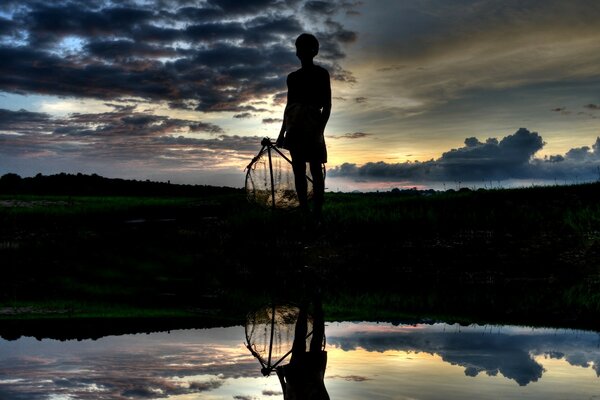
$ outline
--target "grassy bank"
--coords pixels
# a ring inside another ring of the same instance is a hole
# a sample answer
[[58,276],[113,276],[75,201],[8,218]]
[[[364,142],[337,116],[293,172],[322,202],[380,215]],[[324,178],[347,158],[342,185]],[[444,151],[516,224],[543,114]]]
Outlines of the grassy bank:
[[327,194],[322,226],[298,212],[264,210],[246,203],[242,191],[191,196],[0,196],[0,262],[3,278],[0,282],[0,317],[6,321],[20,319],[132,318],[137,317],[180,319],[219,315],[235,320],[242,317],[247,311],[271,298],[296,299],[316,285],[322,289],[330,319],[388,319],[408,315],[435,315],[483,321],[529,321],[536,324],[589,327],[600,315],[600,184],[581,185],[503,190],[447,192],[434,194],[412,193]]

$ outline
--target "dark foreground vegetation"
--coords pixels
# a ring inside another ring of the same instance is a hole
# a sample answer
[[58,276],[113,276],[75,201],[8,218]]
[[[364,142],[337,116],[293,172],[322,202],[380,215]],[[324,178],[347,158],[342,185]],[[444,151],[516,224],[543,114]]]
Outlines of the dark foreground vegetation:
[[296,211],[268,211],[247,203],[243,191],[234,189],[170,185],[174,190],[154,191],[160,185],[130,192],[124,184],[118,191],[69,188],[70,192],[47,194],[17,186],[7,189],[0,180],[0,329],[0,335],[13,338],[25,333],[39,336],[72,337],[221,324],[242,323],[247,312],[273,298],[283,301],[297,300],[310,288],[321,287],[328,319],[396,320],[411,317],[486,323],[508,323],[600,329],[600,184],[436,193],[417,192],[353,194],[327,193],[322,226]]

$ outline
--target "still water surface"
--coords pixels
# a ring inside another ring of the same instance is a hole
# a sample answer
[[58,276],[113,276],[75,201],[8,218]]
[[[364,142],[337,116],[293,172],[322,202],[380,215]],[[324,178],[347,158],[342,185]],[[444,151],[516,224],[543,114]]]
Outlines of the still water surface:
[[[327,323],[326,325],[328,359],[325,384],[332,399],[600,399],[600,334],[593,332],[501,326],[462,326],[443,324],[394,325],[387,323]],[[97,340],[72,341],[40,340],[25,337],[15,341],[0,340],[0,399],[138,399],[159,398],[182,399],[283,399],[277,376],[262,377],[258,363],[245,348],[243,327],[229,327],[107,337]]]

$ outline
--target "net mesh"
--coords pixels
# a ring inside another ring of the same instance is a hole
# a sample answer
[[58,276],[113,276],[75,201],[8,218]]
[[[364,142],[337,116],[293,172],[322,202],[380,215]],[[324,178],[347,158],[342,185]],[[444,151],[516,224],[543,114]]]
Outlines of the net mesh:
[[[295,326],[299,313],[299,308],[292,305],[278,305],[273,308],[273,306],[266,306],[252,313],[248,314],[245,327],[248,347],[259,360],[263,366],[270,367],[276,364],[290,352],[292,348],[294,339]],[[307,321],[307,332],[311,333],[313,329],[312,317],[309,315]],[[306,348],[308,349],[310,345],[311,335],[306,338]],[[269,361],[269,351],[271,351],[271,357]],[[272,326],[273,318],[275,314],[274,324]],[[271,337],[273,338],[271,348]]]
[[[245,185],[247,197],[250,202],[258,204],[264,207],[272,207],[284,209],[288,209],[298,207],[299,203],[295,188],[294,175],[291,163],[288,161],[290,159],[289,154],[286,150],[263,147],[263,148],[248,167]],[[308,180],[308,199],[312,197],[313,190],[311,180]],[[269,150],[271,154],[271,163],[273,175],[273,192],[271,182],[271,169],[269,165]],[[310,170],[307,165],[307,176],[311,179]],[[283,153],[289,159],[286,160],[277,150]]]

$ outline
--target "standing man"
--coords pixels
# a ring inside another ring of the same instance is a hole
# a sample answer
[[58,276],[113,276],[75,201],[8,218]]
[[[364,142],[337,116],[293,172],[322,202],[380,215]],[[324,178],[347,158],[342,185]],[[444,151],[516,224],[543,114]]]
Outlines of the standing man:
[[324,378],[327,362],[327,353],[323,348],[325,332],[324,315],[320,295],[316,294],[313,300],[314,311],[312,336],[308,353],[306,349],[306,343],[308,324],[308,317],[307,304],[301,305],[300,310],[296,324],[290,364],[276,367],[276,371],[283,391],[284,400],[331,400],[324,384]]
[[330,79],[328,71],[324,68],[314,64],[312,59],[318,54],[319,43],[315,36],[303,32],[295,41],[296,53],[301,63],[301,68],[289,74],[287,78],[287,103],[284,114],[283,122],[277,142],[277,146],[288,149],[291,155],[296,189],[300,205],[303,210],[308,210],[306,167],[308,162],[313,182],[313,211],[316,218],[320,220],[324,197],[324,180],[322,164],[327,162],[327,152],[324,137],[324,130],[331,112],[331,96]]

